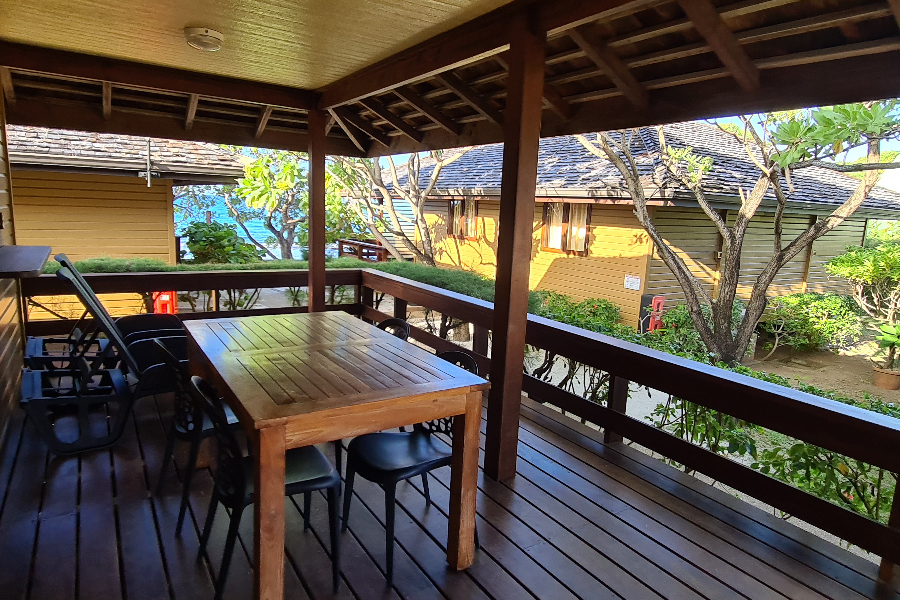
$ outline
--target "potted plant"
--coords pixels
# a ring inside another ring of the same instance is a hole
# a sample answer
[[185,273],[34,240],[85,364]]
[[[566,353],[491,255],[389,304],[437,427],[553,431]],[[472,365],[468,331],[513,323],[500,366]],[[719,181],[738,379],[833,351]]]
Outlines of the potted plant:
[[884,324],[880,326],[882,335],[876,337],[880,347],[887,351],[887,356],[883,368],[873,367],[873,384],[882,389],[895,390],[900,389],[900,371],[896,371],[897,348],[900,343],[900,324]]

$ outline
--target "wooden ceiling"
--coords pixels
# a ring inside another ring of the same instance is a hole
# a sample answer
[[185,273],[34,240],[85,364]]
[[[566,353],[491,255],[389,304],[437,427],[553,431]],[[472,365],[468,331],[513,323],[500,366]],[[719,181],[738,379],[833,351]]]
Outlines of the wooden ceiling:
[[[17,123],[305,150],[307,109],[316,107],[330,111],[329,153],[374,155],[502,141],[509,17],[513,11],[530,10],[536,26],[548,31],[542,135],[548,136],[794,107],[854,101],[900,95],[900,0],[774,0],[731,2],[720,0],[517,0],[451,29],[453,18],[431,28],[445,32],[340,78],[346,55],[366,50],[348,38],[345,49],[324,51],[321,72],[332,73],[318,89],[299,89],[289,77],[269,77],[269,83],[257,84],[218,67],[208,75],[193,74],[174,61],[163,67],[110,59],[13,43],[0,26],[0,78],[8,103],[8,120]],[[65,50],[85,50],[75,33]],[[32,44],[39,38],[19,35],[15,40]],[[281,56],[273,50],[273,64]]]

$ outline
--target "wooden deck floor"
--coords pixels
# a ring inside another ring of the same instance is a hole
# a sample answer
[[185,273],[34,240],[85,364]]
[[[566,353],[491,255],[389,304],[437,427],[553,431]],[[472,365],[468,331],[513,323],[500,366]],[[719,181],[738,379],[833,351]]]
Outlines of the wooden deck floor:
[[[350,530],[342,539],[343,581],[338,598],[564,599],[645,598],[830,598],[835,600],[897,597],[896,593],[876,583],[874,565],[621,444],[602,445],[592,432],[526,400],[521,421],[518,477],[504,484],[481,477],[478,507],[482,546],[470,571],[455,574],[445,568],[443,545],[446,538],[449,470],[435,472],[429,485],[436,505],[426,509],[418,482],[398,487],[395,586],[387,590],[382,573],[384,552],[383,495],[376,486],[359,481],[351,515]],[[116,448],[68,458],[51,456],[19,414],[13,423],[0,459],[0,597],[9,600],[211,598],[211,574],[217,570],[226,520],[221,514],[211,541],[212,564],[196,563],[197,525],[204,516],[212,478],[204,469],[195,478],[191,520],[180,539],[173,534],[180,486],[172,473],[161,498],[151,495],[164,444],[165,400],[148,398],[139,403],[134,424]],[[331,598],[325,499],[314,498],[311,531],[303,533],[299,505],[288,499],[287,598]],[[251,597],[252,511],[247,510],[225,597],[242,600]]]

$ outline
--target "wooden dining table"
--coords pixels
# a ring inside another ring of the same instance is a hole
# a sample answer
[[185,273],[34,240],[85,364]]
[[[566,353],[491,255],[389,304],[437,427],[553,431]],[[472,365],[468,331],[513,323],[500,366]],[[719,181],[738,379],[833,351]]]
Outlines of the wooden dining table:
[[236,317],[186,321],[190,370],[210,382],[234,411],[247,431],[255,466],[255,547],[256,551],[255,594],[256,599],[283,599],[285,520],[284,506],[285,453],[288,449],[332,441],[454,415],[447,559],[453,569],[466,569],[473,561],[480,421],[483,391],[490,386],[485,380],[346,313],[335,311]]

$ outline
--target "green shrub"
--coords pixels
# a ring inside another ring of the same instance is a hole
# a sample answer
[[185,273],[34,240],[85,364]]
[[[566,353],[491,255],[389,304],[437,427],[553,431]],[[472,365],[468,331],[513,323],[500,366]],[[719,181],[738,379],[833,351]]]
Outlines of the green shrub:
[[605,299],[593,298],[577,301],[566,295],[550,291],[540,291],[535,294],[537,302],[532,311],[536,315],[592,331],[612,335],[626,335],[634,330],[618,323],[620,316],[620,310],[617,305]]
[[263,252],[254,245],[246,242],[237,234],[236,226],[232,224],[193,222],[182,232],[193,258],[191,262],[206,263],[249,263],[261,261]]
[[900,244],[889,243],[872,248],[848,247],[845,253],[831,259],[826,265],[826,270],[830,273],[847,279],[852,287],[854,300],[867,315],[894,324],[900,319]]
[[759,324],[759,329],[768,335],[770,346],[769,356],[780,346],[787,346],[802,351],[845,347],[859,340],[862,332],[862,325],[858,308],[851,297],[834,294],[803,293],[772,298]]

